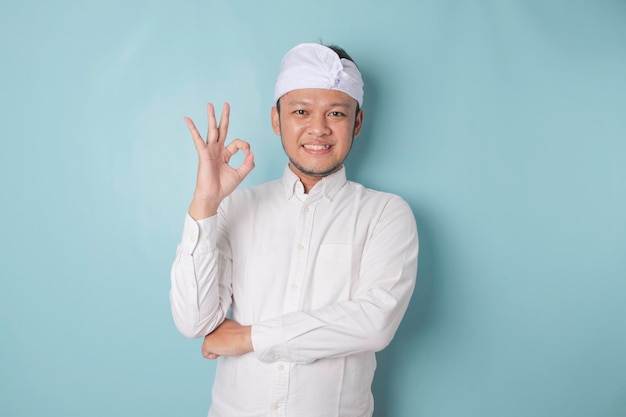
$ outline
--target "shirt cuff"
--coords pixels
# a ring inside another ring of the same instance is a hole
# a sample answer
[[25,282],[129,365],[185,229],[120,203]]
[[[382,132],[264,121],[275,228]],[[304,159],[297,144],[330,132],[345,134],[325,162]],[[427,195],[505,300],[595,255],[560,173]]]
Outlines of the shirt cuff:
[[208,252],[216,247],[217,219],[216,215],[208,218],[196,221],[187,212],[184,223],[182,238],[182,247],[185,254],[192,255],[197,252],[204,253]]
[[308,314],[300,312],[294,312],[258,323],[252,325],[251,335],[252,343],[255,354],[260,361],[267,362],[285,361],[305,364],[312,363],[315,359],[303,355],[299,348],[299,344],[302,336],[314,330],[324,326],[324,322],[317,318]]
[[254,352],[258,359],[263,362],[274,362],[288,359],[289,353],[284,338],[282,327],[282,321],[280,317],[271,319],[252,325],[251,334],[251,338]]

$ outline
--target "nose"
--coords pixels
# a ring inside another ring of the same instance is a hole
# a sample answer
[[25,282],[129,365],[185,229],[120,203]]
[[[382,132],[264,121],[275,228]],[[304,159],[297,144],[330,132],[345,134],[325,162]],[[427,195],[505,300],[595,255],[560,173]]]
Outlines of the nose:
[[325,136],[330,134],[331,130],[329,126],[328,121],[325,114],[321,113],[322,114],[313,114],[310,119],[310,122],[308,128],[309,134],[316,136]]

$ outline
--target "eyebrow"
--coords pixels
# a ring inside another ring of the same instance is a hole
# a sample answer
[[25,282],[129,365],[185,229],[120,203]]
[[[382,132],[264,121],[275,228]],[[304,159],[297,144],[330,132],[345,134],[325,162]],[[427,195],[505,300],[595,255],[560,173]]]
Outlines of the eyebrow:
[[[301,105],[311,105],[313,101],[301,100],[293,100],[286,103],[288,106]],[[346,102],[335,102],[327,105],[329,107],[342,107],[348,109],[350,108],[350,104]]]

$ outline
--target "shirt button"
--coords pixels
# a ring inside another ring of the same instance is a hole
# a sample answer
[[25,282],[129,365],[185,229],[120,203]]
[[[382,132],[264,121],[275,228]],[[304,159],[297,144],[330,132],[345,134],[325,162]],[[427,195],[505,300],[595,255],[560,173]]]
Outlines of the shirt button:
[[277,403],[273,403],[272,405],[272,409],[274,410],[278,410],[279,408],[279,404]]
[[293,292],[294,291],[298,290],[298,285],[294,283],[290,286],[290,288]]
[[279,364],[277,367],[278,371],[283,371],[285,368],[283,364]]
[[305,248],[304,247],[302,244],[298,244],[297,247],[298,250],[301,251]]

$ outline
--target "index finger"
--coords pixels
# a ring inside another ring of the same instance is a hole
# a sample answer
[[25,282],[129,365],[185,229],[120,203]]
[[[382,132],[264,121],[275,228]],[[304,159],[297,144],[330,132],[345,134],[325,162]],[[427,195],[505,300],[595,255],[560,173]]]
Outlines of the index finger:
[[189,117],[184,117],[184,120],[189,131],[190,131],[193,141],[197,148],[205,144],[204,140],[201,136],[194,123]]

